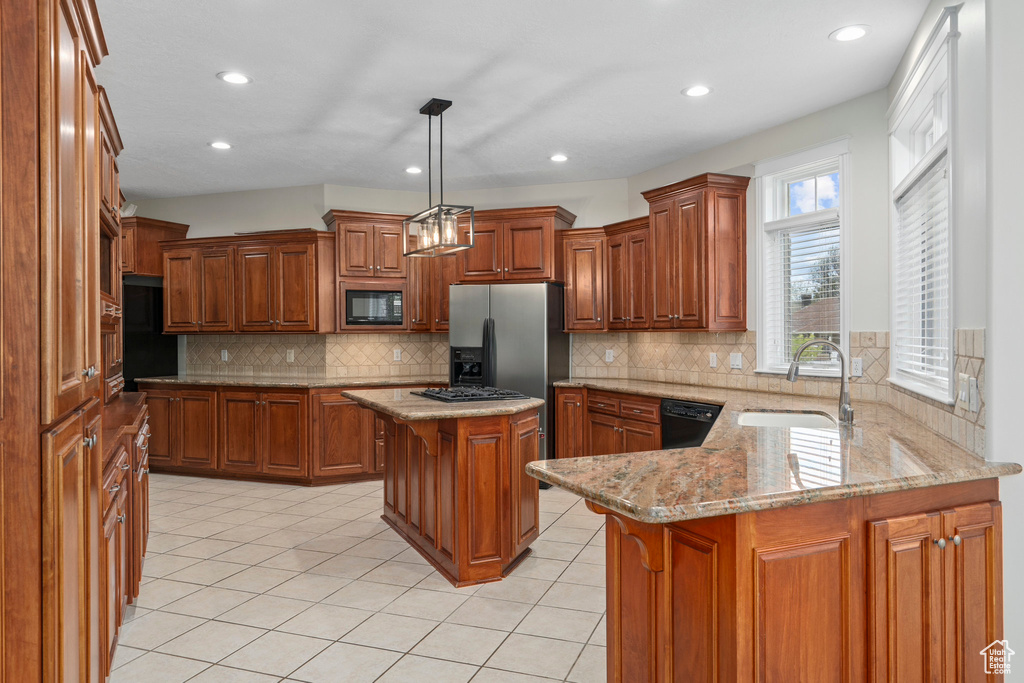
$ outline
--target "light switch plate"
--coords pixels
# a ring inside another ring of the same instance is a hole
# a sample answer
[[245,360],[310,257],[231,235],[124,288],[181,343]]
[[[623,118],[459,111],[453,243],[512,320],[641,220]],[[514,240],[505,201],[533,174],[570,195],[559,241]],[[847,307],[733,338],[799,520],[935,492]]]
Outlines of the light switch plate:
[[742,369],[743,365],[743,358],[741,353],[737,352],[732,352],[734,353],[730,353],[730,369]]
[[851,372],[852,376],[857,377],[863,376],[863,362],[861,358],[853,358],[851,364]]
[[393,351],[393,360],[399,363],[402,359],[402,350],[399,348],[395,348]]
[[711,368],[717,368],[718,364],[717,352],[709,352],[709,364]]
[[606,349],[604,358],[605,362],[610,363],[614,361],[614,351],[611,349]]
[[972,412],[978,412],[980,409],[980,396],[978,382],[977,378],[971,376],[968,381],[969,387],[969,410]]
[[294,362],[295,358],[293,349],[288,349],[286,352],[286,361],[290,363]]
[[967,410],[969,407],[969,376],[964,373],[959,373],[958,376],[956,403],[957,407]]
[[226,349],[222,349],[221,352],[221,361],[223,362],[227,362],[228,360],[228,352]]

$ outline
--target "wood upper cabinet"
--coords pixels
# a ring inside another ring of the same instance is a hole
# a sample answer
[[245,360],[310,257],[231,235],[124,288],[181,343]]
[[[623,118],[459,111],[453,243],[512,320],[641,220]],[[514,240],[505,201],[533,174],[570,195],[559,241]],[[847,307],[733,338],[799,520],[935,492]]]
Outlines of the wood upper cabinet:
[[160,241],[179,240],[186,238],[189,225],[136,216],[121,218],[122,266],[124,273],[155,277],[165,277]]
[[[519,209],[503,209],[476,211],[474,221],[474,247],[456,254],[458,282],[543,281],[563,281],[561,259],[556,258],[555,231],[570,228],[576,217],[562,207],[550,206]],[[460,217],[460,240],[465,241],[469,239],[467,218]]]
[[168,389],[146,388],[150,434],[148,444],[148,456],[152,465],[209,469],[215,466],[217,449],[217,408],[216,391],[199,389]]
[[653,310],[652,327],[741,331],[746,329],[746,189],[750,178],[718,174],[706,174],[643,193],[650,205],[651,248],[653,255]]
[[[432,305],[433,301],[432,292],[433,271],[432,262],[440,258],[418,257],[409,258],[408,271],[408,330],[413,331],[422,331],[429,332],[432,328],[433,322]],[[413,241],[413,247],[417,242]]]
[[219,407],[220,422],[219,465],[220,470],[292,477],[308,476],[308,398],[303,392],[268,392],[231,390],[220,392]]
[[650,278],[652,256],[650,232],[647,217],[608,226],[608,273],[607,284],[609,304],[608,315],[608,329],[644,329],[650,326],[651,293]]
[[97,93],[97,100],[100,126],[99,127],[98,165],[99,173],[98,181],[99,215],[111,225],[119,225],[121,221],[120,217],[121,197],[119,181],[119,172],[116,159],[122,150],[123,145],[105,90],[100,86]]
[[341,396],[340,392],[326,392],[312,396],[312,452],[314,456],[312,467],[314,476],[347,475],[357,475],[374,471],[375,434],[374,414],[352,401]]
[[584,399],[582,391],[557,388],[556,393],[556,411],[555,424],[556,446],[555,454],[557,458],[565,458],[578,457],[584,455]]
[[163,243],[165,333],[199,332],[294,333],[334,331],[335,311],[334,234],[309,230],[269,232],[253,238],[212,238],[200,240],[178,240]]
[[432,331],[445,331],[449,330],[450,310],[450,286],[456,282],[457,276],[457,259],[455,255],[428,259],[431,263],[431,299],[433,320]]
[[989,644],[1002,637],[1002,599],[1001,507],[996,501],[876,521],[869,524],[869,681],[915,680],[988,681],[978,654]]
[[403,233],[402,226],[405,215],[333,210],[322,216],[326,226],[334,229],[337,236],[337,276],[343,278],[393,277],[402,278],[407,276],[407,260],[404,256]]
[[605,285],[605,255],[607,248],[607,240],[603,229],[578,229],[560,232],[565,278],[565,332],[603,331],[607,329],[607,319]]

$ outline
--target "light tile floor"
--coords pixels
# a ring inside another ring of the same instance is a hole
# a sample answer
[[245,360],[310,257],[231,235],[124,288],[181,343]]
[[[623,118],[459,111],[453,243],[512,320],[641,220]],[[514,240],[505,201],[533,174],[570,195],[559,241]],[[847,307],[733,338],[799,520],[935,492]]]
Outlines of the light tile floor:
[[111,683],[276,683],[284,680],[317,683],[367,682],[516,683],[551,680],[590,683],[605,681],[605,576],[603,518],[587,510],[580,499],[556,488],[541,492],[542,533],[529,557],[510,577],[500,582],[456,590],[380,520],[381,482],[368,482],[314,488],[153,474],[151,478],[151,531],[139,599],[130,607],[115,658]]

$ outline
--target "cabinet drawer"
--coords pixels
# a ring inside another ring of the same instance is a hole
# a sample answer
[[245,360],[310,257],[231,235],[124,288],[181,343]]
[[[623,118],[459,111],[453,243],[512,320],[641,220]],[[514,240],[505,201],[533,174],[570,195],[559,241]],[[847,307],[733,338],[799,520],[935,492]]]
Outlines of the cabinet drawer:
[[637,420],[655,423],[660,423],[660,403],[655,403],[643,402],[632,400],[620,400],[620,412],[622,417]]
[[588,395],[587,409],[591,412],[595,412],[612,415],[619,415],[620,411],[620,399],[596,394]]
[[122,444],[117,447],[115,453],[106,466],[103,479],[102,504],[102,509],[106,510],[117,498],[120,491],[128,484],[127,475],[130,468],[128,449]]

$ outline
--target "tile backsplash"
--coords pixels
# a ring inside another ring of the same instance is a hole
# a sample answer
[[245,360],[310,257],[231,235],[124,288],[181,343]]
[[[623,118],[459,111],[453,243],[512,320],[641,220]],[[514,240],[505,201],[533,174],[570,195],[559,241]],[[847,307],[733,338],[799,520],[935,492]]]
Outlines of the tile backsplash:
[[[433,376],[446,376],[448,372],[448,351],[447,334],[419,334],[261,335],[197,335],[186,337],[186,372],[191,373],[230,376],[277,376],[307,378]],[[401,361],[394,361],[394,349],[401,349]],[[227,351],[227,361],[221,359],[223,351]],[[287,358],[291,350],[293,361]]]

